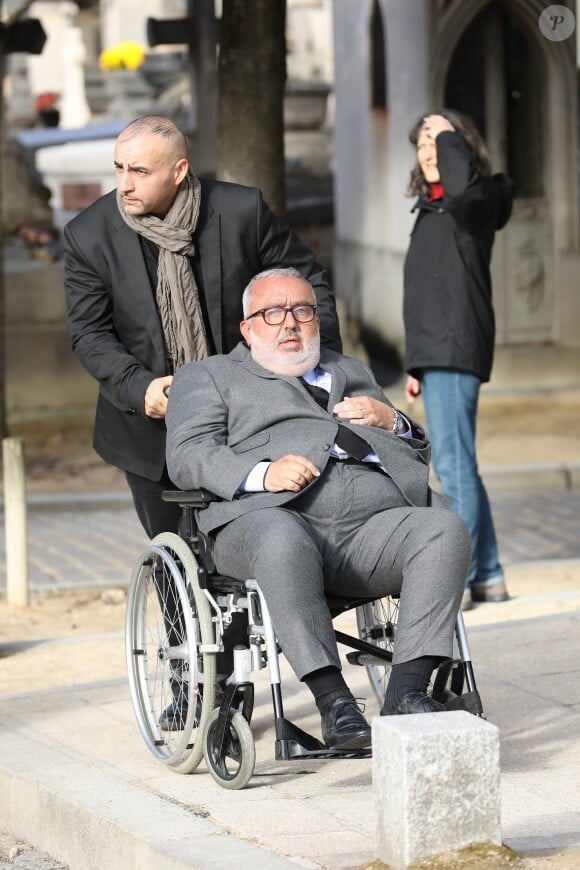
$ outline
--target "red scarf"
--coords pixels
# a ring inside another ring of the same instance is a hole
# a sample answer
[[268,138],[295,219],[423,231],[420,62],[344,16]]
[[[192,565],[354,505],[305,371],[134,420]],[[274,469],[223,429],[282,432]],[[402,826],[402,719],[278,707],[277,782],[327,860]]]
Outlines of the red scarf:
[[444,194],[443,187],[441,183],[430,183],[427,197],[429,202],[436,200],[442,199]]

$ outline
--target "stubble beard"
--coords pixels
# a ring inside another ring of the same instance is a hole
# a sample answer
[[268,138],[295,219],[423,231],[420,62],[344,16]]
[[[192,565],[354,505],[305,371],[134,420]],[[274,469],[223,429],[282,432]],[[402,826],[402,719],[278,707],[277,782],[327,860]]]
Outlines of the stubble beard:
[[145,214],[145,210],[141,202],[136,200],[133,202],[128,204],[123,201],[121,196],[121,207],[125,213],[134,216],[141,216]]

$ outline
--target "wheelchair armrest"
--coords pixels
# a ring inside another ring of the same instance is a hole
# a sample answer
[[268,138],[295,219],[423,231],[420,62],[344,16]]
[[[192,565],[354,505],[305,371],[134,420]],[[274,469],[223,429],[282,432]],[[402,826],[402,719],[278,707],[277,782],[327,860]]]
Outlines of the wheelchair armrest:
[[163,491],[162,495],[162,499],[167,502],[173,502],[184,506],[189,505],[197,509],[204,509],[213,501],[220,501],[219,497],[203,489],[191,490],[193,491],[169,490]]

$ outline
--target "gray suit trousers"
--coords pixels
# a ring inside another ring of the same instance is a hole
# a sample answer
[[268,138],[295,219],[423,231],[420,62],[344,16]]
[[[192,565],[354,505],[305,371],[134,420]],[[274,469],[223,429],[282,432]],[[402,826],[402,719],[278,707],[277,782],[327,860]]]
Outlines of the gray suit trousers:
[[319,483],[287,506],[249,511],[217,532],[214,544],[214,556],[218,572],[242,579],[255,578],[264,592],[280,646],[298,678],[329,665],[341,667],[325,592],[339,596],[377,598],[400,592],[400,607],[393,662],[398,663],[424,656],[452,657],[454,627],[470,560],[470,539],[463,521],[447,507],[410,507],[388,476],[379,470],[331,461]]

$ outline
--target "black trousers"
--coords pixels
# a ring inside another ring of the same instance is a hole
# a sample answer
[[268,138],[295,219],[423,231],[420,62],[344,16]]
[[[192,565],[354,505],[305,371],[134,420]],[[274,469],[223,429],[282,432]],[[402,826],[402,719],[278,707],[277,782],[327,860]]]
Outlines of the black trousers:
[[[165,469],[162,478],[156,482],[130,472],[125,472],[126,479],[131,492],[137,515],[147,535],[152,538],[163,532],[178,532],[178,525],[182,510],[177,504],[163,501],[162,496],[163,490],[177,490]],[[233,668],[233,649],[236,644],[247,645],[247,621],[244,615],[235,613],[232,622],[224,631],[224,642],[225,652],[217,655],[217,670],[219,675],[228,675]],[[164,615],[169,644],[178,645],[185,634],[179,606],[174,595],[169,594],[164,585],[168,580],[160,575],[157,579],[157,590],[161,606],[165,603]],[[173,689],[177,696],[179,689],[178,682],[174,682]]]
[[[157,483],[139,475],[126,471],[125,476],[130,490],[137,515],[147,535],[151,539],[163,532],[177,532],[181,509],[177,504],[162,501],[162,491],[176,488],[170,479],[165,468],[162,478]],[[156,574],[155,584],[160,606],[163,612],[169,646],[180,645],[184,636],[184,625],[178,600],[174,592],[167,588],[167,584],[173,581],[160,569]],[[171,664],[174,675],[171,681],[172,690],[176,698],[181,698],[183,690],[183,684],[180,674],[180,662],[172,660]]]
[[125,476],[132,495],[134,505],[139,519],[147,535],[151,538],[162,532],[172,532],[177,533],[181,510],[178,504],[162,501],[162,494],[164,490],[176,490],[165,468],[163,475],[160,480],[156,482],[130,472],[125,471]]

